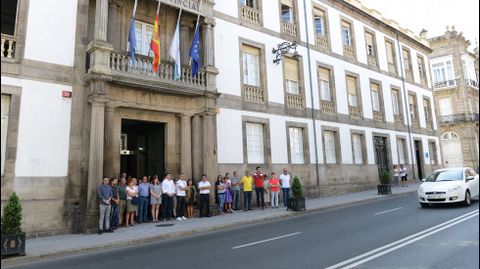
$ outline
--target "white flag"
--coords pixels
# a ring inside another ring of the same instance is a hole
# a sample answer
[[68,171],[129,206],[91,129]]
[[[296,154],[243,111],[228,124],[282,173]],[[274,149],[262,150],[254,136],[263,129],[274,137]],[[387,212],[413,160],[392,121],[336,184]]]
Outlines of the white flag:
[[179,23],[181,14],[181,10],[180,10],[175,31],[173,36],[171,45],[169,50],[169,54],[172,59],[173,59],[175,63],[174,68],[174,80],[178,80],[180,77],[181,64],[180,61],[180,46],[179,41],[180,43],[179,32]]

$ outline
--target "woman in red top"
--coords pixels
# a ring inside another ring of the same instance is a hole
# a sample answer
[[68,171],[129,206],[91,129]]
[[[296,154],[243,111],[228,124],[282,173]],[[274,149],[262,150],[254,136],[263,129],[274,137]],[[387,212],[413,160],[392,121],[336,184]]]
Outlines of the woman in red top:
[[272,172],[270,177],[269,182],[271,197],[271,207],[274,208],[278,208],[279,190],[279,180],[276,176],[274,172]]

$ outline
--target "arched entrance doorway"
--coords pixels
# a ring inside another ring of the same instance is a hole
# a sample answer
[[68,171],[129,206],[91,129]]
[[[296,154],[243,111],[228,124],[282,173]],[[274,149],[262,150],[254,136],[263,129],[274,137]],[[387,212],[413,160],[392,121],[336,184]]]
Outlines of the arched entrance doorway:
[[461,143],[459,135],[453,131],[449,131],[442,134],[442,139],[443,153],[446,167],[459,167],[463,166],[463,159]]

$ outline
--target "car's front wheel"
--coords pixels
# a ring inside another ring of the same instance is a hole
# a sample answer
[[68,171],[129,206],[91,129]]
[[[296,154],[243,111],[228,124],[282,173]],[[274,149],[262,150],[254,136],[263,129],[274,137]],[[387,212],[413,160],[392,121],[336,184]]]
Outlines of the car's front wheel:
[[471,202],[471,196],[469,191],[467,190],[465,194],[465,198],[463,202],[464,205],[466,206],[470,206]]
[[429,205],[428,203],[420,203],[420,204],[422,208],[426,208],[430,206]]

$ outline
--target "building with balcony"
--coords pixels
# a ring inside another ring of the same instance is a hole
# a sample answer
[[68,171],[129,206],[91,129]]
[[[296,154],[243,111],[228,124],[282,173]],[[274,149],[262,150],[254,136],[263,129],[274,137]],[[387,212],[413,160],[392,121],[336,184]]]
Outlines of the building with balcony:
[[[373,188],[378,182],[379,171],[392,169],[394,164],[407,164],[409,177],[421,178],[441,164],[440,151],[428,61],[431,50],[426,40],[401,27],[394,21],[384,18],[379,12],[367,8],[357,1],[332,1],[312,0],[306,1],[306,15],[302,0],[280,0],[272,6],[270,1],[252,0],[240,0],[236,6],[229,1],[217,1],[214,8],[216,25],[215,38],[216,65],[219,70],[217,81],[218,92],[217,135],[218,171],[242,171],[260,166],[266,171],[280,172],[284,166],[301,178],[310,196],[330,195]],[[285,42],[297,44],[296,51],[292,50],[279,60],[272,51]]]
[[437,119],[442,147],[444,163],[447,167],[468,166],[478,169],[479,165],[479,99],[478,76],[478,48],[473,53],[468,50],[470,43],[461,33],[456,31],[454,27],[448,27],[444,35],[429,39],[430,45],[433,51],[430,55],[430,63],[433,74],[434,92],[437,111]]
[[[19,194],[24,210],[24,229],[32,236],[97,230],[98,220],[96,189],[104,176],[118,176],[122,171],[136,177],[168,172],[198,179],[205,172],[213,182],[215,175],[236,170],[241,172],[260,166],[266,171],[280,173],[284,166],[301,179],[310,198],[375,188],[381,170],[391,171],[394,164],[406,164],[410,178],[420,178],[442,163],[439,144],[429,69],[425,67],[431,50],[425,40],[356,1],[307,1],[306,12],[301,0],[264,1],[260,0],[219,1],[209,0],[162,0],[159,13],[161,53],[161,63],[157,72],[152,72],[152,54],[149,48],[158,1],[138,0],[135,15],[136,54],[131,57],[128,40],[134,0],[4,0],[2,4],[2,141],[2,204],[13,190]],[[201,69],[196,76],[191,75],[188,53],[193,36],[199,13]],[[173,61],[167,56],[180,11],[180,47],[181,63],[180,78],[175,79]],[[284,42],[295,43],[297,48],[277,59],[271,49]]]

